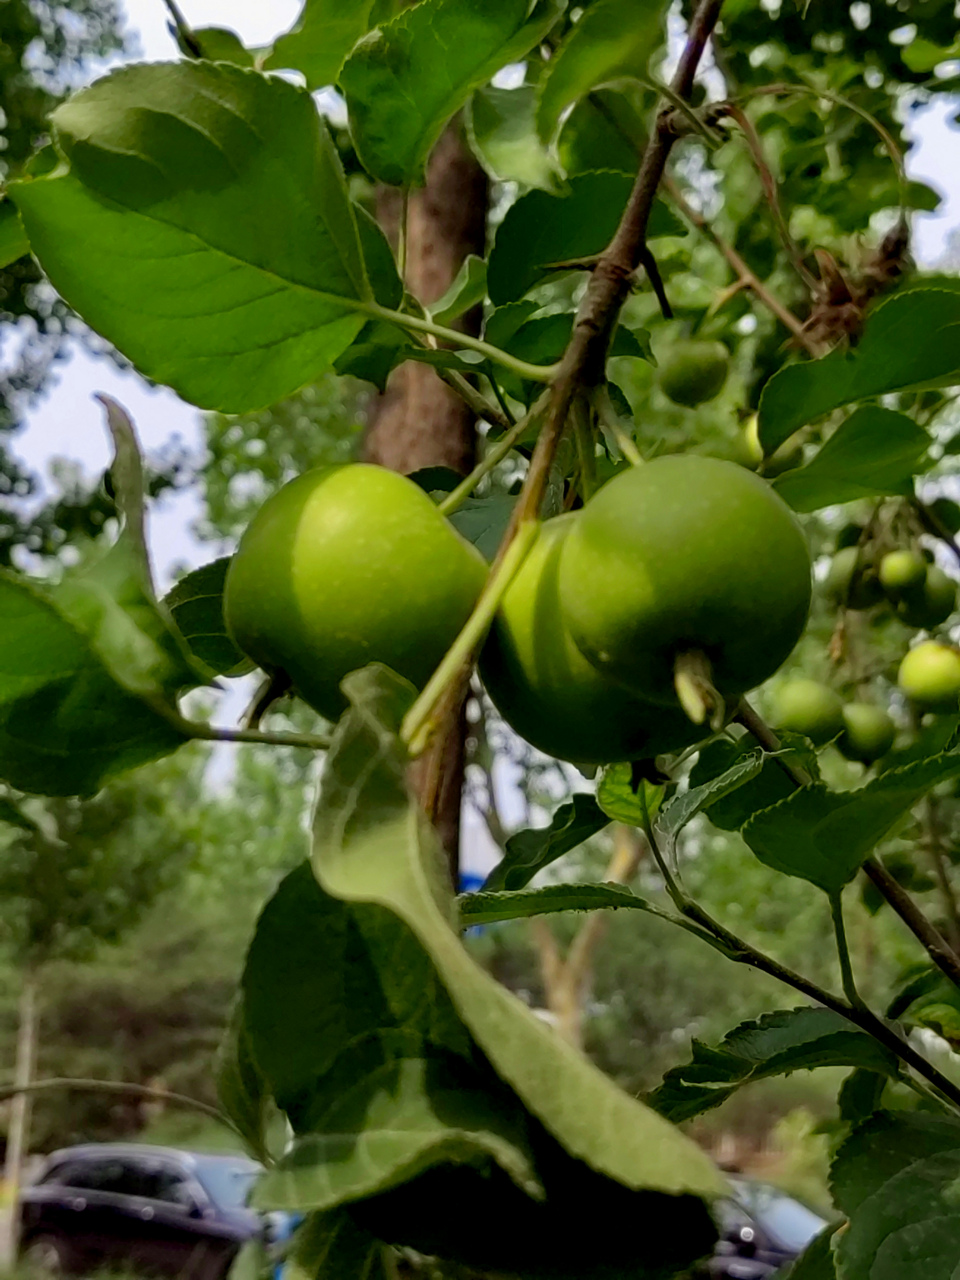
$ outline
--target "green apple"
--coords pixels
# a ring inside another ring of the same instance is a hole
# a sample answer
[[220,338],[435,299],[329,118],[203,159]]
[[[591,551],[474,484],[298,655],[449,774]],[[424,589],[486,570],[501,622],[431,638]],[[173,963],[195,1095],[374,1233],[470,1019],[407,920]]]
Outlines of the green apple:
[[581,516],[578,512],[548,520],[504,596],[480,658],[480,675],[497,710],[518,734],[547,755],[577,763],[590,764],[647,758],[690,745],[704,736],[706,729],[695,727],[681,711],[641,701],[608,680],[586,660],[569,634],[560,604],[557,578],[562,546]]
[[715,397],[725,384],[729,366],[729,353],[725,345],[717,341],[690,340],[677,342],[659,363],[658,374],[661,388],[666,396],[675,403],[685,407],[694,407]]
[[897,614],[907,626],[930,630],[942,624],[951,616],[956,606],[956,582],[935,565],[930,565],[920,586],[904,592],[897,606]]
[[408,478],[374,465],[353,464],[314,469],[291,481],[266,502],[243,535],[226,577],[223,609],[229,631],[240,649],[267,671],[285,671],[298,694],[326,718],[337,719],[346,703],[338,685],[347,673],[376,660],[422,688],[470,614],[486,579],[486,565],[479,553],[458,534],[423,491]]
[[896,727],[892,719],[885,710],[870,703],[855,701],[843,706],[843,731],[837,743],[838,749],[848,759],[870,764],[886,755],[892,746],[896,735]]
[[586,657],[603,674],[651,701],[675,706],[674,671],[678,656],[702,653],[712,665],[714,686],[728,699],[761,683],[776,671],[795,646],[807,619],[811,591],[811,562],[804,536],[792,512],[764,480],[732,463],[694,454],[660,457],[615,476],[584,507],[562,550],[559,575],[560,601],[573,638]]
[[825,582],[827,595],[838,604],[856,610],[868,609],[883,600],[883,591],[871,564],[862,556],[858,547],[851,545],[838,550],[832,559]]
[[838,736],[843,728],[843,703],[839,696],[829,687],[811,679],[801,678],[784,683],[776,692],[774,722],[780,728],[803,735],[819,746]]
[[922,587],[927,575],[927,562],[923,556],[917,552],[909,549],[900,549],[884,555],[880,562],[878,576],[881,585],[889,597],[895,601],[907,592]]
[[960,652],[952,646],[933,640],[920,643],[908,652],[901,663],[898,674],[898,684],[905,694],[923,708],[931,710],[957,710],[960,705]]

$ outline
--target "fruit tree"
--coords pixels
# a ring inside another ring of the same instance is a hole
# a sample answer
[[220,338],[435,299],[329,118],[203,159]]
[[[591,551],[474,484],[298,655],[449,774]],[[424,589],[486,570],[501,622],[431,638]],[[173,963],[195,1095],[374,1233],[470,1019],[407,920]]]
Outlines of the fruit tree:
[[[267,49],[249,49],[229,30],[190,28],[174,5],[182,60],[116,69],[53,111],[48,143],[1,195],[2,261],[32,257],[64,302],[146,375],[202,409],[248,415],[334,370],[382,388],[390,371],[414,366],[446,384],[480,426],[479,460],[466,476],[436,466],[406,475],[355,461],[305,471],[262,505],[232,556],[201,568],[158,599],[144,535],[143,473],[134,426],[118,403],[103,401],[114,446],[115,539],[57,578],[0,571],[0,781],[15,795],[82,796],[195,738],[303,746],[324,756],[309,856],[265,905],[248,953],[219,1076],[224,1118],[265,1165],[254,1203],[304,1215],[289,1252],[296,1271],[323,1280],[420,1272],[550,1278],[690,1275],[714,1250],[725,1177],[680,1126],[763,1075],[842,1067],[831,1184],[837,1215],[798,1265],[797,1277],[947,1279],[960,1269],[960,1085],[950,1028],[960,1016],[960,919],[954,870],[960,777],[960,650],[955,646],[960,510],[951,497],[960,361],[958,280],[917,273],[910,252],[911,217],[938,197],[905,173],[904,112],[957,84],[955,6],[734,0],[424,0],[306,1],[297,24]],[[782,1007],[692,1054],[645,1100],[628,1096],[477,964],[461,939],[467,927],[570,910],[661,915],[717,952],[717,964],[745,964],[783,983]],[[447,740],[467,697],[490,708],[536,748],[581,769],[584,793],[509,849],[480,892],[457,894],[436,831]],[[707,912],[684,886],[686,837],[709,823],[740,834],[748,855],[817,892],[837,946],[832,984],[785,967]],[[488,253],[469,257],[442,298],[417,297],[408,267],[409,210],[453,121],[493,184]],[[638,830],[663,892],[536,875],[612,820]],[[865,906],[897,916],[917,961],[901,988],[867,1001],[847,925]],[[229,730],[199,719],[185,695],[258,669],[261,683],[249,715]],[[312,732],[277,727],[273,703],[292,696],[320,717]],[[335,85],[349,123],[332,129],[312,92]]]

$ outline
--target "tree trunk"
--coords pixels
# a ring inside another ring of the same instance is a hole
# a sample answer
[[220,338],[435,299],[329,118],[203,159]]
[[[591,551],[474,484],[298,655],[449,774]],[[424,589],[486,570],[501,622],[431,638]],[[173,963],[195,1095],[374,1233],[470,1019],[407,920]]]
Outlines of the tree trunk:
[[[448,289],[468,253],[484,255],[488,193],[486,177],[464,143],[460,121],[454,121],[441,137],[428,164],[425,188],[410,193],[407,210],[405,284],[425,305],[437,300]],[[432,367],[409,361],[393,372],[368,428],[364,443],[364,459],[406,474],[428,467],[443,466],[466,475],[476,462],[476,423],[465,403],[439,379]],[[462,702],[451,730],[414,769],[414,785],[425,802],[447,852],[455,886],[459,877],[460,814],[464,764],[465,719]],[[377,215],[391,239],[396,243],[400,214],[400,197],[395,190],[380,189]],[[480,310],[465,316],[460,324],[467,332],[479,333]]]
[[[4,1203],[0,1215],[0,1270],[8,1272],[14,1270],[19,1242],[19,1192],[22,1163],[28,1149],[31,1100],[29,1092],[14,1094],[11,1103],[4,1168]],[[19,1003],[19,1019],[14,1077],[14,1086],[25,1090],[33,1083],[37,1043],[37,980],[35,974],[28,971],[25,976]]]

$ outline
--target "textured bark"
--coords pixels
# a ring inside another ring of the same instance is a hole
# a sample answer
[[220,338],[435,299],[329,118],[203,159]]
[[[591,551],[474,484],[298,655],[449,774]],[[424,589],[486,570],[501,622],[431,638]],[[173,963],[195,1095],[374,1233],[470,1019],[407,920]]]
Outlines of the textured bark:
[[[425,188],[410,193],[407,212],[406,287],[425,304],[435,301],[448,289],[468,253],[484,255],[488,191],[486,177],[464,143],[459,121],[454,122],[440,139],[429,161]],[[441,381],[431,367],[410,361],[394,371],[374,413],[364,441],[364,458],[405,474],[427,467],[444,466],[466,475],[476,462],[476,423],[464,402]],[[458,881],[461,792],[464,766],[464,718],[462,703],[450,732],[436,741],[413,769],[413,782],[447,850],[454,884]],[[382,189],[378,197],[378,219],[396,245],[401,203],[397,191]],[[467,332],[479,333],[480,309],[464,317],[461,325]]]

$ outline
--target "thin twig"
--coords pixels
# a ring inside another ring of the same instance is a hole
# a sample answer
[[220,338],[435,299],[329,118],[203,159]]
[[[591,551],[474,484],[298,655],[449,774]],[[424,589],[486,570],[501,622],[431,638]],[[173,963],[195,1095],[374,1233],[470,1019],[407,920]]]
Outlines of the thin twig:
[[866,1007],[858,992],[853,971],[843,914],[842,895],[838,892],[830,896],[830,905],[841,975],[842,986],[847,999],[853,1007]]
[[234,1129],[233,1124],[221,1110],[200,1100],[178,1093],[139,1084],[83,1078],[56,1077],[32,1082],[26,1086],[6,1085],[0,1086],[0,1102],[6,1101],[19,1094],[27,1093],[32,1094],[62,1090],[109,1093],[167,1102],[199,1111],[219,1121],[229,1128]]
[[205,723],[188,720],[173,709],[163,704],[151,702],[151,706],[161,714],[165,720],[186,737],[201,740],[228,743],[246,743],[293,747],[316,751],[329,750],[331,739],[322,735],[287,732],[273,732],[250,729],[233,729],[216,727]]
[[475,489],[482,479],[506,457],[522,436],[530,427],[537,410],[536,404],[533,409],[513,426],[501,439],[493,444],[473,470],[438,504],[438,508],[444,515],[448,515],[459,508]]
[[175,0],[163,0],[171,16],[173,26],[181,48],[191,56],[197,59],[203,59],[205,55],[202,45],[177,4]]
[[723,239],[708,220],[688,203],[675,180],[669,174],[664,177],[663,186],[683,217],[699,231],[708,237],[725,258],[736,274],[738,283],[751,291],[754,295],[784,326],[812,357],[816,358],[823,354],[823,348],[805,331],[802,321],[774,295],[753,271],[733,246]]

